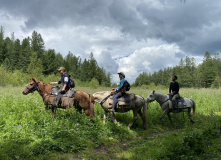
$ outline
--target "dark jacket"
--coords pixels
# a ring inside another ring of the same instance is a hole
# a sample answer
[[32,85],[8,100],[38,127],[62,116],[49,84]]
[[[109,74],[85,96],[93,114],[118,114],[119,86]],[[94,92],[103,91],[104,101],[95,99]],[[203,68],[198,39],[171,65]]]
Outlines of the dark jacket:
[[58,82],[58,84],[61,84],[62,83],[64,87],[64,84],[66,84],[65,92],[66,91],[70,89],[70,77],[68,73],[64,73],[61,77],[61,78]]
[[170,94],[172,90],[173,95],[180,93],[179,92],[179,86],[178,82],[171,82],[170,85],[169,92]]

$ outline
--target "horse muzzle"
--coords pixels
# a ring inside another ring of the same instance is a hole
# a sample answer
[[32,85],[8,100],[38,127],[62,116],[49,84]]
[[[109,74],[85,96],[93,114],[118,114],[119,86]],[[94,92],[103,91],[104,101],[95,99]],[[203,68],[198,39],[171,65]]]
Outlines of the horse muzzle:
[[26,95],[29,94],[23,91],[22,94],[24,95]]

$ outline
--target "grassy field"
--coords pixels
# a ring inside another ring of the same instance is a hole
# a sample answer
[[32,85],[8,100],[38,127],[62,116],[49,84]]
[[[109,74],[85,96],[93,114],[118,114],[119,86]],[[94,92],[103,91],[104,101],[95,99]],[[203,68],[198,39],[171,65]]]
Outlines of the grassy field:
[[[66,110],[58,109],[55,120],[53,119],[51,111],[40,112],[44,107],[42,99],[38,93],[26,95],[22,95],[22,91],[24,87],[0,87],[0,159],[55,159],[59,160],[66,159],[215,159],[221,159],[221,138],[220,134],[221,130],[221,90],[215,89],[181,89],[180,96],[190,97],[194,99],[196,103],[196,114],[193,118],[195,124],[191,125],[186,114],[181,113],[172,115],[172,119],[176,127],[172,127],[167,117],[162,120],[162,125],[158,127],[157,123],[162,112],[158,103],[153,102],[148,105],[148,129],[144,131],[142,128],[142,122],[140,118],[129,130],[127,126],[133,117],[132,112],[122,113],[116,113],[116,117],[120,125],[113,123],[108,119],[106,124],[102,124],[103,111],[99,104],[96,104],[95,109],[96,117],[91,119],[84,115],[80,114],[73,109]],[[140,95],[146,98],[151,90],[144,89],[132,88],[130,92]],[[110,88],[99,88],[95,89],[85,88],[75,88],[81,90],[91,93],[108,90]],[[167,94],[168,90],[156,90],[156,92]]]

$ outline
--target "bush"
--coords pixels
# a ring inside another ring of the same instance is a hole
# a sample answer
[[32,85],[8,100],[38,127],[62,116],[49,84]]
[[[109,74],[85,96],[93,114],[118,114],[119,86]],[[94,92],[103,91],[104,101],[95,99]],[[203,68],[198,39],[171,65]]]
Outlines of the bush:
[[97,79],[95,78],[94,78],[90,81],[89,85],[90,87],[95,89],[99,87],[99,83]]

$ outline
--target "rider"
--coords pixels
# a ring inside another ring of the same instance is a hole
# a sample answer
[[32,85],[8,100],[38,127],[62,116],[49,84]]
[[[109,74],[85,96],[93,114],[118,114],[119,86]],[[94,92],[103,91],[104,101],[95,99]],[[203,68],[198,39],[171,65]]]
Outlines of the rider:
[[117,92],[117,93],[114,97],[113,101],[112,110],[109,110],[115,112],[118,101],[118,98],[122,97],[125,93],[124,82],[125,84],[125,74],[123,72],[119,72],[118,74],[120,79],[120,85],[116,88],[112,88],[113,91]]
[[173,75],[172,78],[172,82],[170,84],[169,91],[169,95],[173,96],[172,97],[172,103],[171,110],[173,108],[177,108],[177,104],[176,99],[178,99],[180,97],[179,92],[179,83],[175,81],[178,79],[176,75]]
[[53,106],[58,107],[59,102],[60,103],[62,95],[66,93],[70,88],[70,77],[68,73],[67,72],[64,67],[60,67],[60,68],[56,70],[60,73],[61,77],[59,81],[57,82],[50,82],[50,84],[60,84],[62,83],[63,85],[61,89],[60,89],[56,98],[56,100],[54,104],[53,105]]

